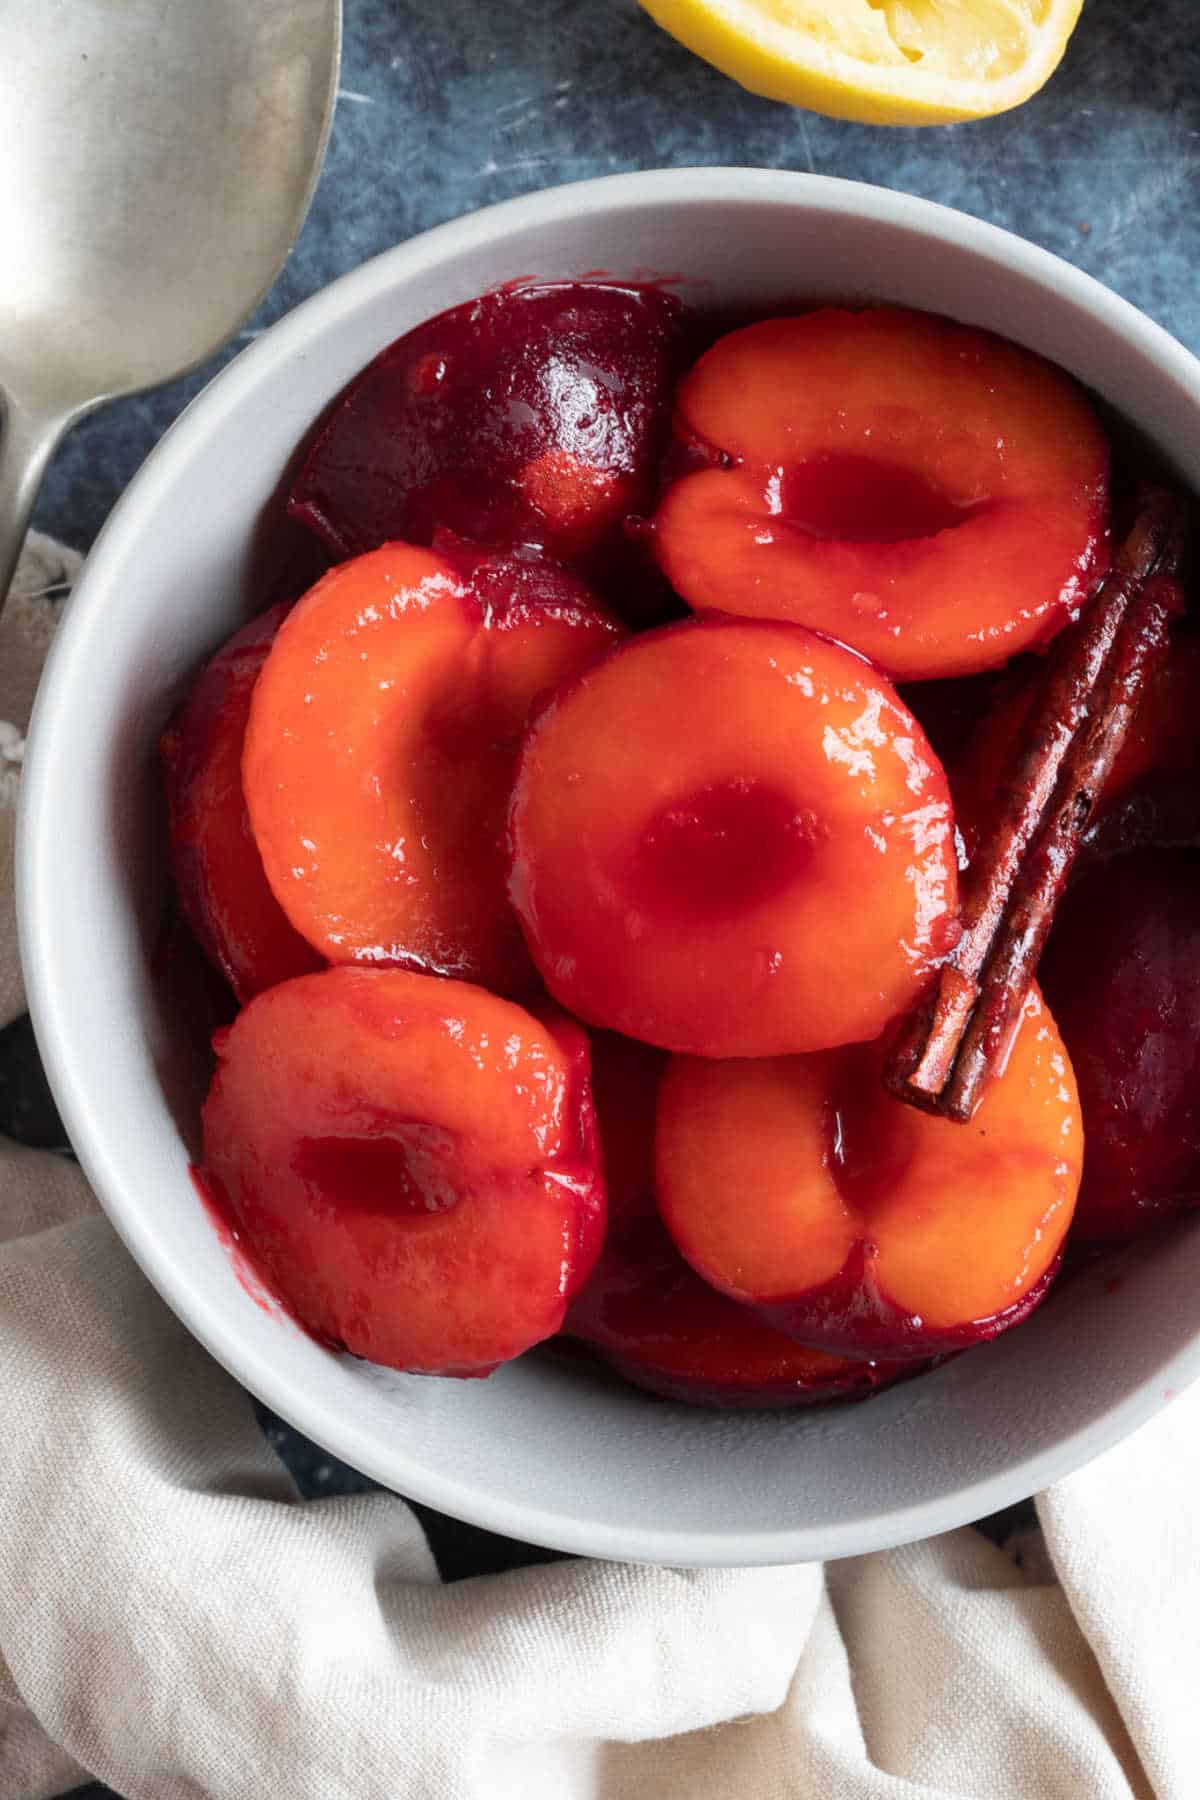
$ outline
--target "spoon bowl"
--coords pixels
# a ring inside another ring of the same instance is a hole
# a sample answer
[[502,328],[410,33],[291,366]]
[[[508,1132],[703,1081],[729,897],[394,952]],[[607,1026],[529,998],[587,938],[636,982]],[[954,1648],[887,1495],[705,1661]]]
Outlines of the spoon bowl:
[[0,295],[0,601],[6,591],[42,471],[65,427],[104,401],[173,379],[207,358],[231,336],[273,282],[303,222],[320,167],[334,104],[340,58],[341,0],[108,0],[43,0],[6,18],[0,93],[10,169],[0,186],[0,235],[5,273]]

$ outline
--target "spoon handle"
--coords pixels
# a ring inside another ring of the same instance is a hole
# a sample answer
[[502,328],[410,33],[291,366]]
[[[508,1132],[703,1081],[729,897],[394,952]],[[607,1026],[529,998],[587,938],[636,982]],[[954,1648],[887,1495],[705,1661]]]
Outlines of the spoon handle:
[[26,410],[16,401],[0,392],[0,609],[5,601],[44,472],[64,429],[64,421],[59,417],[48,418]]

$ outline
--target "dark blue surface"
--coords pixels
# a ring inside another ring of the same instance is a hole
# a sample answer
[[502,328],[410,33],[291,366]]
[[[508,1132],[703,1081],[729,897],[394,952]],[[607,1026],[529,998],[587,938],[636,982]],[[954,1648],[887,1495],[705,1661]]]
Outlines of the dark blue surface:
[[[556,183],[624,169],[735,163],[816,171],[880,183],[954,205],[1019,232],[1087,269],[1152,315],[1194,350],[1200,350],[1200,45],[1194,0],[1088,0],[1064,65],[1046,90],[1019,111],[978,125],[886,131],[827,120],[748,96],[669,40],[627,0],[347,0],[346,58],[330,153],[314,206],[293,258],[243,337],[249,337],[337,275],[419,230],[489,202]],[[199,373],[164,390],[111,407],[77,428],[59,454],[38,507],[38,525],[84,548],[90,543],[124,485],[181,407],[238,346]],[[22,1026],[0,1037],[0,1126],[36,1142],[55,1135]],[[423,1514],[444,1573],[459,1576],[544,1554]],[[315,1448],[268,1424],[307,1491],[324,1494],[366,1484]]]
[[[816,171],[880,183],[957,206],[1027,236],[1089,270],[1158,319],[1193,349],[1200,349],[1200,290],[1193,276],[1200,257],[1200,47],[1194,0],[1088,0],[1063,65],[1046,89],[1023,107],[991,121],[950,127],[886,130],[825,119],[749,96],[673,42],[630,0],[349,0],[342,90],[327,163],[310,218],[288,266],[243,337],[260,329],[333,278],[414,233],[484,204],[559,182],[630,168],[733,163]],[[59,454],[38,511],[38,524],[86,546],[158,435],[236,346],[195,377],[112,407],[77,428]]]

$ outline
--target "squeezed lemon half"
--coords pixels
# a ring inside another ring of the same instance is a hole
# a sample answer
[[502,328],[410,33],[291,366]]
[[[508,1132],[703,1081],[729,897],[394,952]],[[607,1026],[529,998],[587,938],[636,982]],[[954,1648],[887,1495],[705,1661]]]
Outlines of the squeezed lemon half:
[[651,16],[680,42],[755,93],[837,117],[878,124],[915,125],[984,118],[1016,106],[1040,89],[1058,64],[1081,9],[1082,0],[640,0]]

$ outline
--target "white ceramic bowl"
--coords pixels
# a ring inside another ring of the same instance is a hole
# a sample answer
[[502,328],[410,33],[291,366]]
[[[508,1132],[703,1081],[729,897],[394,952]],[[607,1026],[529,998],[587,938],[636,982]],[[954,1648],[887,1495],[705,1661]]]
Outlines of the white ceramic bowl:
[[1100,1271],[1073,1284],[1018,1331],[864,1405],[794,1414],[721,1414],[664,1403],[534,1354],[480,1384],[402,1377],[326,1351],[246,1295],[187,1176],[200,1096],[184,1033],[157,1003],[149,974],[165,866],[155,824],[155,736],[190,670],[261,603],[248,580],[256,529],[294,446],[333,395],[387,342],[419,321],[511,277],[596,271],[678,277],[685,297],[738,309],[790,297],[871,297],[937,310],[1002,332],[1066,366],[1144,430],[1193,486],[1200,488],[1200,365],[1158,327],[1089,278],[1025,242],[952,211],[871,187],[789,173],[701,169],[614,177],[516,200],[448,225],[380,257],[318,294],[245,350],[176,423],[114,511],[71,602],[39,696],[24,787],[20,890],[23,954],[38,1040],[73,1143],[113,1223],[162,1296],[217,1358],[267,1404],[331,1451],[398,1491],[501,1532],[566,1550],[670,1564],[752,1564],[853,1554],[947,1529],[1028,1495],[1122,1438],[1200,1371],[1200,1233],[1191,1230],[1127,1259],[1115,1292]]

